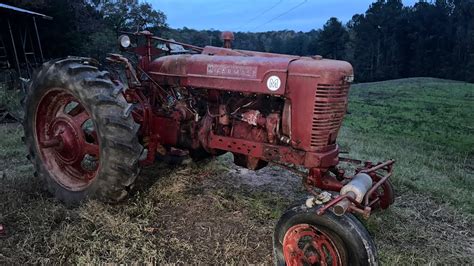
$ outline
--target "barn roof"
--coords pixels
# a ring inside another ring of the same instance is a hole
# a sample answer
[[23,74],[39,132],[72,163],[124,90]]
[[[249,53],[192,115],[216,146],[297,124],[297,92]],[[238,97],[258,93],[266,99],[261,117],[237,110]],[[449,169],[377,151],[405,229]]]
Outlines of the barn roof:
[[4,9],[7,10],[18,12],[29,15],[43,17],[41,18],[48,19],[52,19],[52,17],[39,13],[24,9],[20,8],[5,4],[0,3],[0,10]]

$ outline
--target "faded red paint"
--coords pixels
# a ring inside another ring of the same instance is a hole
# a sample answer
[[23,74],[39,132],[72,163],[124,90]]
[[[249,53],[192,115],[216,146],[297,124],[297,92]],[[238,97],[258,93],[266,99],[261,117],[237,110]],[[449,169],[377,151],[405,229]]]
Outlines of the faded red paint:
[[180,86],[213,89],[229,91],[281,95],[285,94],[285,85],[276,91],[269,91],[266,85],[267,79],[272,76],[278,76],[281,80],[282,84],[286,84],[287,74],[287,69],[291,59],[285,58],[237,57],[229,56],[187,55],[177,55],[175,56],[161,57],[151,63],[149,73],[159,82],[169,86]]
[[313,226],[306,224],[297,224],[288,229],[285,235],[282,243],[285,260],[288,266],[316,265],[342,265],[342,260],[341,255],[336,245],[333,241],[327,234],[327,233]]
[[[90,184],[97,174],[100,157],[99,146],[99,138],[93,134],[88,135],[82,127],[91,117],[89,113],[75,97],[63,88],[55,88],[43,97],[38,105],[36,113],[35,133],[36,143],[38,143],[36,148],[39,152],[45,165],[51,170],[52,176],[60,185],[70,190],[75,191],[82,189]],[[92,168],[88,167],[84,167],[85,160],[89,161],[93,159],[94,163]],[[71,106],[70,110],[67,108],[72,101],[78,104],[75,106]],[[51,105],[52,102],[60,104]]]
[[223,40],[224,44],[224,48],[232,48],[232,41],[234,40],[234,36],[233,32],[227,31],[223,31],[221,35],[221,39]]
[[[126,100],[136,105],[133,111],[135,120],[141,124],[140,136],[149,154],[142,164],[151,164],[157,152],[169,153],[173,150],[202,150],[214,155],[229,152],[233,153],[237,164],[252,169],[258,169],[271,162],[285,166],[302,166],[310,170],[305,179],[305,186],[314,194],[313,188],[337,192],[352,178],[339,168],[339,148],[336,143],[338,133],[347,109],[349,88],[353,77],[353,67],[347,62],[324,59],[320,56],[306,57],[249,51],[209,46],[202,48],[173,41],[169,41],[143,33],[138,33],[146,38],[145,46],[134,48],[140,56],[136,77],[141,77],[138,83],[128,82],[132,86],[125,92]],[[372,177],[373,185],[361,204],[348,196],[335,197],[320,210],[321,214],[338,202],[347,201],[348,211],[370,214],[370,208],[378,204],[385,206],[393,203],[393,195],[375,192],[386,186],[392,170],[393,160],[382,164],[366,163],[358,172],[364,171]],[[195,53],[162,56],[155,58],[158,53],[151,44],[153,40],[183,45]],[[230,42],[234,38],[226,32],[222,39]],[[129,69],[129,77],[134,78],[134,72]],[[388,175],[379,175],[379,171],[386,171]]]

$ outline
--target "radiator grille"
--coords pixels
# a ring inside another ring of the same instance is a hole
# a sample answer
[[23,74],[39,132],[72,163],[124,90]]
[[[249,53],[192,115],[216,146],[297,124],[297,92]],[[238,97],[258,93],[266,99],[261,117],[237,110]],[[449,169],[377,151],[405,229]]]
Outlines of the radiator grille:
[[347,108],[349,85],[335,85],[319,84],[316,90],[313,114],[311,142],[311,146],[315,148],[323,147],[333,143],[335,140]]

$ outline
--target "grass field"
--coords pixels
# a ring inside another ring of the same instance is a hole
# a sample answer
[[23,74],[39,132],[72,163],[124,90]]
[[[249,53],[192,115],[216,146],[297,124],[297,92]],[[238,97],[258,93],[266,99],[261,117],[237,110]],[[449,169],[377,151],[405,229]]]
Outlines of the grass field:
[[[251,263],[268,264],[272,263],[271,236],[274,225],[280,215],[291,202],[304,196],[299,178],[276,167],[254,172],[232,166],[230,156],[226,155],[204,165],[186,165],[172,168],[159,164],[143,171],[131,196],[121,204],[111,205],[91,201],[79,208],[68,209],[44,192],[32,175],[32,167],[25,158],[25,150],[21,142],[22,128],[17,124],[0,125],[0,222],[7,226],[7,236],[0,239],[0,264],[20,263],[155,262],[221,264],[226,263]],[[393,181],[396,187],[396,203],[388,210],[374,214],[365,222],[378,247],[382,264],[470,264],[474,256],[474,85],[464,83],[424,78],[418,78],[356,85],[351,90],[349,111],[339,141],[343,150],[348,152],[350,157],[378,161],[392,158],[397,160]]]

